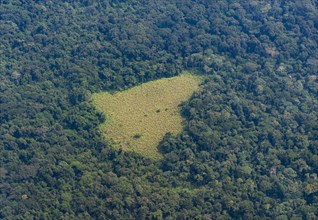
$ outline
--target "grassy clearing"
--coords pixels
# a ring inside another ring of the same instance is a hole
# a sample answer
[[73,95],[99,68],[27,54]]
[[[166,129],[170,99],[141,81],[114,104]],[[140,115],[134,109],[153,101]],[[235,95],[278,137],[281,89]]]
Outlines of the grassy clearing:
[[127,151],[134,151],[150,158],[159,159],[161,156],[157,149],[158,144],[166,133],[179,134],[182,130],[182,119],[178,107],[181,102],[188,100],[194,91],[198,89],[200,81],[200,77],[187,74],[171,78],[166,78],[145,83],[141,85],[128,90],[111,94],[107,92],[98,93],[93,95],[93,102],[98,110],[103,112],[106,116],[106,122],[101,125],[101,129],[104,133],[107,140],[113,142],[115,146]]

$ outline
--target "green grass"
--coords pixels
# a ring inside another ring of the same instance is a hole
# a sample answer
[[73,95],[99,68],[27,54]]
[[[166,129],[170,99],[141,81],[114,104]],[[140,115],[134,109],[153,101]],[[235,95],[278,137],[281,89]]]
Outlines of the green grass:
[[157,151],[157,146],[167,132],[169,132],[176,135],[182,131],[182,118],[180,114],[179,104],[189,99],[193,92],[198,89],[201,79],[197,76],[188,74],[184,74],[179,76],[171,78],[166,78],[145,83],[139,86],[120,92],[113,94],[105,92],[93,94],[93,102],[97,109],[106,115],[106,122],[101,125],[101,129],[107,140],[113,143],[115,147],[120,148],[126,151],[133,151],[154,159],[161,159],[161,154]]

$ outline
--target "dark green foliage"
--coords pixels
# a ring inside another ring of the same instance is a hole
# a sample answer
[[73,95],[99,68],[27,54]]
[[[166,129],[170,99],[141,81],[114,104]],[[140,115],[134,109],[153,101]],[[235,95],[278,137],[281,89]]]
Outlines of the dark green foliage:
[[134,134],[133,137],[134,139],[138,139],[142,137],[142,134],[136,133],[138,134]]
[[[316,219],[318,202],[318,138],[318,82],[317,32],[318,22],[317,1],[220,1],[203,0],[119,1],[36,1],[1,0],[0,12],[0,219],[230,219]],[[104,90],[122,90],[150,80],[177,75],[184,69],[207,76],[199,91],[181,108],[186,120],[185,131],[176,138],[168,134],[158,147],[165,157],[162,161],[154,162],[135,154],[116,151],[102,139],[97,126],[107,119],[93,108],[90,101],[90,93]]]

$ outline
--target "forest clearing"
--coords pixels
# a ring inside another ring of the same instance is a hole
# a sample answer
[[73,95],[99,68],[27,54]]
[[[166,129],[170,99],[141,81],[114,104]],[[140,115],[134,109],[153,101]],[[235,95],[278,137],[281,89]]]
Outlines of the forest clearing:
[[188,74],[182,74],[181,76],[171,77],[149,82],[143,84],[124,91],[113,94],[106,92],[98,93],[93,95],[93,102],[97,109],[105,114],[106,118],[106,122],[101,125],[101,131],[105,134],[106,140],[113,142],[116,147],[121,148],[126,151],[133,151],[154,159],[159,159],[161,156],[157,149],[157,146],[167,132],[175,135],[182,131],[182,118],[178,106],[183,102],[189,99],[193,92],[199,89],[200,77]]

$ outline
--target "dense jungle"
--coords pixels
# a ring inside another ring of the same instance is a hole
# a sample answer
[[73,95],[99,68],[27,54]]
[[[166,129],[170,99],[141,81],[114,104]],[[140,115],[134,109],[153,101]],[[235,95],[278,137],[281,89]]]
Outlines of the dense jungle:
[[[318,219],[318,14],[318,0],[249,0],[70,0],[0,0],[0,219],[229,219]],[[118,149],[105,139],[99,127],[108,118],[92,104],[92,93],[123,91],[146,82],[180,75],[184,70],[203,78],[199,90],[180,106],[184,121],[183,130],[179,135],[166,134],[157,147],[162,156],[159,161],[136,153]]]

